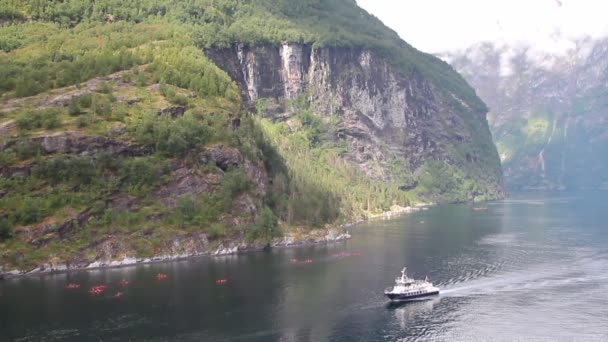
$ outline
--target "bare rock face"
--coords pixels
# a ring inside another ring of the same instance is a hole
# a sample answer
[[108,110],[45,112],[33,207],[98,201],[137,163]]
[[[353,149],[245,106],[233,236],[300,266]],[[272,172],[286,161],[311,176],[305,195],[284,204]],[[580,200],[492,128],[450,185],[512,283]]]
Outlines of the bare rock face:
[[[203,173],[182,162],[175,162],[173,166],[172,179],[171,181],[162,185],[154,192],[153,197],[160,200],[166,205],[170,207],[175,207],[178,198],[185,195],[190,195],[195,197],[203,193],[214,193],[221,190],[222,177],[222,173],[232,168],[241,168],[254,185],[252,192],[257,198],[263,198],[266,194],[269,182],[267,172],[262,162],[247,160],[238,149],[221,145],[216,145],[207,148],[200,156],[200,161],[204,163],[215,165],[222,172],[216,173]],[[238,205],[236,210],[237,214],[246,213],[255,216],[258,212],[252,199],[248,197],[237,201]]]
[[[141,156],[150,153],[146,149],[120,140],[97,136],[89,136],[76,131],[65,131],[56,133],[42,135],[24,140],[10,140],[0,145],[0,152],[17,144],[25,142],[37,144],[41,146],[43,152],[47,154],[54,154],[59,153],[89,155],[93,155],[100,151],[106,151],[113,154],[123,156]],[[119,132],[124,132],[125,127],[116,127],[116,131],[111,133],[122,134]]]
[[113,260],[118,259],[124,255],[134,254],[128,245],[118,237],[113,237],[111,236],[106,239],[98,244],[96,248],[97,256],[98,260]]
[[219,145],[208,148],[205,153],[204,156],[208,158],[212,161],[221,169],[225,171],[232,167],[237,167],[243,164],[244,159],[241,153],[237,148],[227,147],[220,145]]
[[9,136],[11,131],[15,129],[16,125],[15,121],[13,120],[9,120],[0,124],[0,137],[4,137]]
[[167,114],[171,116],[173,118],[177,118],[183,116],[187,109],[185,106],[171,106],[173,107],[168,107],[163,109],[158,113],[161,114]]
[[313,48],[309,44],[285,44],[253,47],[238,43],[231,48],[209,50],[205,53],[240,85],[243,98],[253,109],[257,100],[266,99],[268,104],[266,109],[277,121],[289,116],[287,102],[304,95],[315,112],[325,116],[337,115],[341,119],[336,133],[338,139],[345,139],[350,146],[350,152],[346,157],[357,164],[370,177],[382,180],[392,180],[391,164],[398,160],[412,174],[416,174],[424,163],[431,160],[443,162],[468,174],[475,173],[487,178],[492,185],[487,191],[495,193],[498,198],[502,193],[500,162],[488,128],[485,108],[470,105],[467,100],[445,90],[414,69],[405,72],[395,66],[385,58],[369,50],[353,48]]
[[252,198],[247,194],[242,194],[235,199],[235,211],[241,215],[245,214],[252,218],[257,216],[257,208]]
[[123,123],[114,123],[110,126],[109,131],[109,132],[113,137],[119,136],[127,132],[127,126]]
[[257,195],[261,198],[265,197],[267,192],[269,181],[268,173],[262,161],[252,161],[246,160],[244,167],[246,173],[249,178],[254,182]]
[[171,207],[175,207],[178,199],[186,194],[195,197],[203,193],[212,193],[219,190],[221,183],[221,178],[217,175],[211,175],[207,174],[203,175],[199,174],[192,169],[186,166],[183,166],[174,171],[173,180],[168,183],[162,185],[159,189],[154,192],[153,197],[162,201],[164,205]]
[[281,76],[284,82],[283,82],[285,98],[291,99],[301,94],[304,88],[304,84],[303,82],[305,71],[306,73],[305,67],[307,67],[302,59],[304,56],[304,46],[300,44],[284,44],[280,46],[280,54],[282,67]]
[[249,194],[241,194],[234,199],[233,206],[231,211],[231,215],[226,215],[221,218],[221,223],[229,227],[247,227],[254,223],[254,220],[258,213],[258,208],[253,198]]
[[68,148],[68,142],[71,142],[81,137],[81,134],[77,132],[61,132],[54,134],[48,135],[41,138],[42,142],[42,146],[45,152],[50,154],[53,153],[66,152]]
[[26,177],[30,175],[31,173],[31,165],[25,165],[23,166],[11,166],[0,168],[0,176],[9,178],[10,177],[24,176]]
[[165,255],[200,255],[206,252],[209,241],[208,237],[206,233],[199,232],[196,232],[185,235],[178,235],[173,238],[170,245],[166,246],[164,251],[163,251]]

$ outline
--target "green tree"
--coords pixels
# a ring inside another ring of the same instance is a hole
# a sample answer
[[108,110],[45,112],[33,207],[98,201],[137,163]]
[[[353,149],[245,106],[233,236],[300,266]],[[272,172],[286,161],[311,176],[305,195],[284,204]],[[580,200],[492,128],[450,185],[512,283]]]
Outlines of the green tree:
[[92,108],[95,113],[96,114],[101,116],[105,118],[109,118],[111,115],[112,109],[110,101],[108,97],[109,96],[99,95],[98,94],[93,96],[92,104]]
[[266,242],[271,242],[274,238],[282,236],[282,232],[280,228],[276,217],[270,208],[264,207],[258,216],[255,223],[254,227],[248,231],[247,235],[247,239],[251,241],[256,240],[262,240]]
[[68,114],[74,116],[80,115],[82,112],[82,111],[79,104],[79,98],[73,96],[68,107]]
[[148,79],[146,75],[141,71],[139,71],[136,76],[136,82],[137,86],[143,87],[147,85],[148,83]]
[[16,222],[25,225],[37,223],[41,221],[46,215],[46,211],[43,205],[42,201],[30,197],[26,197],[20,204],[19,208],[16,214]]
[[35,95],[45,90],[37,81],[31,78],[31,75],[25,74],[21,78],[16,81],[15,94],[18,97],[25,97]]
[[0,219],[0,242],[3,241],[7,240],[13,237],[13,228],[9,220],[5,218],[1,218],[3,219]]

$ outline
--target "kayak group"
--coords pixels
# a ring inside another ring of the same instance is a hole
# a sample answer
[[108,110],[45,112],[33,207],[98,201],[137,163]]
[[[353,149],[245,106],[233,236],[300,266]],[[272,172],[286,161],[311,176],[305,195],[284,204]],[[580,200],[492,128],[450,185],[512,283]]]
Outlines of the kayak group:
[[107,288],[107,286],[105,285],[97,285],[99,286],[95,286],[90,289],[89,292],[90,293],[94,295],[98,295],[104,293]]
[[312,259],[308,259],[302,260],[301,261],[297,259],[294,258],[289,260],[291,264],[300,263],[309,264],[313,262]]
[[[100,295],[108,289],[108,285],[98,285],[90,288],[89,293],[93,295]],[[345,257],[360,256],[363,254],[359,252],[348,253],[342,252],[343,253],[334,254],[333,257]],[[298,263],[309,264],[313,263],[312,259],[299,260],[295,258],[289,260],[290,263],[294,264]],[[168,274],[158,273],[155,277],[158,281],[168,279]],[[82,286],[79,284],[71,283],[65,286],[66,289],[78,289]],[[221,285],[225,284],[229,281],[226,279],[219,279],[215,281],[216,284]],[[124,287],[129,285],[131,283],[127,280],[121,280],[118,284]],[[122,292],[116,292],[113,297],[118,298],[123,296],[125,294]]]
[[337,257],[349,257],[358,256],[362,256],[362,253],[360,252],[355,252],[349,253],[343,252],[341,253],[335,254],[332,256]]
[[[108,285],[97,285],[90,288],[88,292],[91,294],[96,296],[105,293],[108,288]],[[67,285],[64,287],[71,290],[78,289],[82,286],[79,284],[71,283]],[[168,279],[168,274],[159,273],[154,277],[158,280],[164,280]],[[118,284],[123,287],[130,285],[130,281],[126,280],[121,280]],[[218,279],[214,283],[222,285],[227,283],[229,281],[226,279]],[[114,294],[113,297],[118,298],[123,297],[124,293],[119,291]]]

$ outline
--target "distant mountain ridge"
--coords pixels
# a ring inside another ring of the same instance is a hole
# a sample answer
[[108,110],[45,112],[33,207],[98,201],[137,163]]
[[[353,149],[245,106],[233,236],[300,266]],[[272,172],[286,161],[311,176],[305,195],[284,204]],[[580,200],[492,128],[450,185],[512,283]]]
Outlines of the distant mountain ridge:
[[593,40],[589,38],[575,41],[574,47],[558,54],[552,54],[538,51],[530,47],[517,47],[487,43],[478,44],[463,51],[446,53],[440,56],[464,76],[490,108],[488,119],[502,162],[507,187],[513,189],[570,189],[608,187],[608,39]]

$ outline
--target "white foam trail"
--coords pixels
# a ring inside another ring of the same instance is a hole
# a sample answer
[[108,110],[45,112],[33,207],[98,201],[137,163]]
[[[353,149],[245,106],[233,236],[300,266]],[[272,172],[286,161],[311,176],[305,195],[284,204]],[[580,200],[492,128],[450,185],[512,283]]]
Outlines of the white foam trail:
[[586,273],[582,275],[578,272],[559,271],[536,273],[529,272],[523,275],[511,274],[507,274],[503,275],[498,278],[491,278],[472,282],[466,285],[457,287],[442,289],[441,294],[449,296],[457,296],[460,294],[485,294],[509,291],[520,291],[565,286],[575,284],[598,284],[605,283],[608,278],[605,262],[602,270],[596,270],[592,273]]

